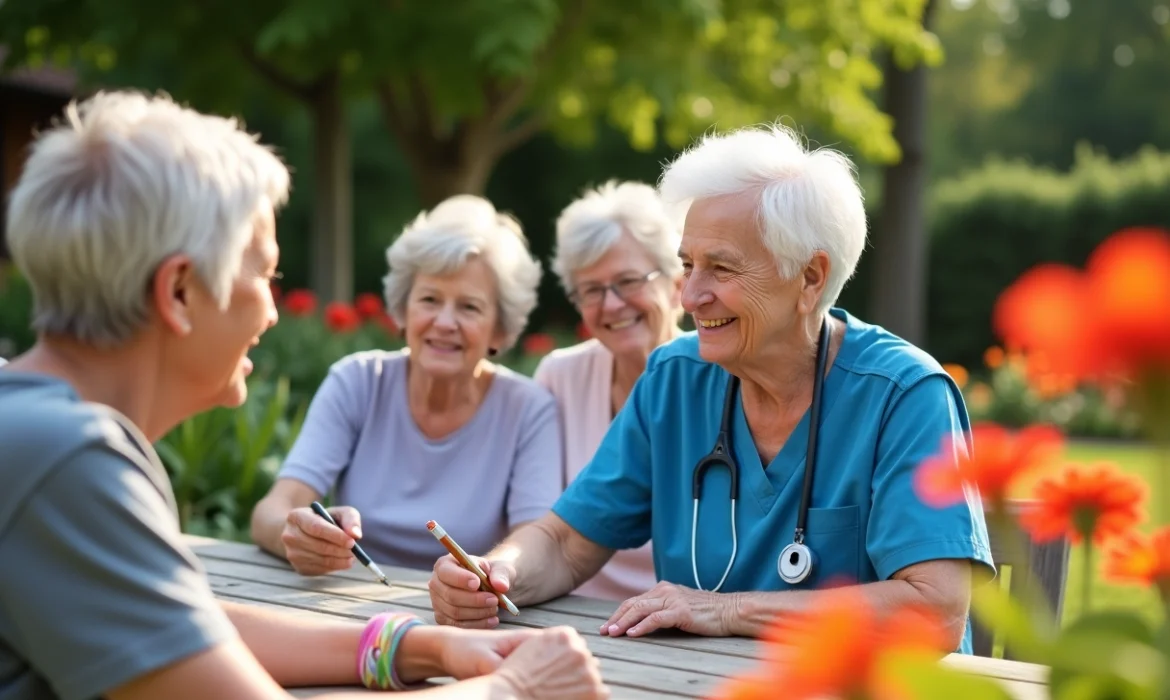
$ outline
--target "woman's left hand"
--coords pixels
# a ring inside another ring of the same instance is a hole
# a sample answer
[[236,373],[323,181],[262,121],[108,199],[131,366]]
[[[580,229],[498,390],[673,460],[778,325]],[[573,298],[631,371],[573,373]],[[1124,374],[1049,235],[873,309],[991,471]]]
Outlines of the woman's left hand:
[[629,636],[641,636],[658,629],[677,628],[690,633],[707,636],[729,636],[734,613],[734,596],[697,590],[665,582],[660,582],[647,592],[626,600],[601,628],[601,634],[613,637],[625,634]]

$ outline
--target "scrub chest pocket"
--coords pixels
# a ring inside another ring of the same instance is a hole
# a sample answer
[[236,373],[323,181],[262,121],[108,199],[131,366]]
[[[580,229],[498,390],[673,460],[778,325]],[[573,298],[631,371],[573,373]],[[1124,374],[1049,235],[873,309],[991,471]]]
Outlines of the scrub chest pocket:
[[[858,582],[860,577],[860,506],[854,505],[842,507],[809,509],[806,542],[814,554],[815,561],[812,573],[799,587],[808,589],[819,588],[829,584],[853,584]],[[777,548],[777,557],[787,543],[780,538]]]

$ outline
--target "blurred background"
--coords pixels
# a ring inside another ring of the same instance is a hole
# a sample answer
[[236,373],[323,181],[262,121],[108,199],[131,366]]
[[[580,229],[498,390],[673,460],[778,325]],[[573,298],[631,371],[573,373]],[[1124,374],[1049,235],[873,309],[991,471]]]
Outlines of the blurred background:
[[[1023,362],[997,348],[989,318],[996,295],[1029,266],[1047,259],[1081,265],[1095,244],[1125,225],[1170,226],[1170,0],[299,0],[104,0],[0,0],[0,189],[6,192],[17,179],[30,137],[71,99],[108,86],[163,90],[201,110],[238,116],[294,168],[294,195],[278,222],[282,251],[282,320],[259,347],[251,397],[242,412],[213,411],[183,424],[159,444],[179,496],[185,530],[245,540],[248,516],[294,437],[307,403],[332,361],[359,348],[397,346],[401,341],[379,303],[387,245],[419,210],[457,192],[482,193],[521,221],[535,254],[548,261],[556,215],[583,189],[613,178],[656,182],[662,163],[702,133],[779,119],[798,128],[812,143],[841,149],[855,159],[866,194],[872,238],[840,305],[919,344],[939,359],[964,387],[972,417],[1016,425],[1041,420],[1057,423],[1070,437],[1075,459],[1108,458],[1141,475],[1154,468],[1151,455],[1133,439],[1138,426],[1117,398],[1045,377],[1026,377]],[[577,314],[548,272],[526,338],[504,361],[528,373],[544,352],[577,342]],[[30,344],[28,290],[6,259],[0,236],[0,357],[12,357]]]

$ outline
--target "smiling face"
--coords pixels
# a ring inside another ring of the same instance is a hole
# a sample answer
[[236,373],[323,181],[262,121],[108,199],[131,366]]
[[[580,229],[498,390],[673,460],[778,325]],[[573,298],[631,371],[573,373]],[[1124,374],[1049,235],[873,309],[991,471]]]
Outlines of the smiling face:
[[705,360],[730,367],[759,358],[766,348],[779,345],[796,329],[805,297],[803,275],[787,281],[781,278],[773,255],[762,242],[755,198],[739,194],[694,201],[687,214],[680,249],[684,267],[682,306],[694,319],[700,341],[700,354]]
[[196,274],[193,266],[185,257],[175,256],[161,266],[155,282],[156,299],[160,300],[159,309],[166,323],[175,333],[169,337],[161,354],[177,369],[172,386],[192,398],[188,413],[195,413],[217,406],[238,407],[248,398],[246,380],[253,368],[247,353],[276,322],[278,317],[271,290],[279,255],[272,207],[265,205],[256,215],[252,238],[243,255],[241,265],[232,284],[228,305],[222,309]]
[[669,339],[676,322],[676,310],[680,303],[678,281],[670,279],[658,271],[651,256],[637,241],[627,234],[623,235],[596,263],[576,271],[573,275],[575,301],[587,330],[616,356],[645,356],[652,350]]
[[451,377],[471,374],[479,362],[487,356],[489,348],[501,346],[504,338],[500,329],[496,280],[489,266],[481,260],[473,258],[457,271],[448,275],[432,275],[418,274],[415,278],[407,301],[405,330],[412,363],[423,371],[436,377]]

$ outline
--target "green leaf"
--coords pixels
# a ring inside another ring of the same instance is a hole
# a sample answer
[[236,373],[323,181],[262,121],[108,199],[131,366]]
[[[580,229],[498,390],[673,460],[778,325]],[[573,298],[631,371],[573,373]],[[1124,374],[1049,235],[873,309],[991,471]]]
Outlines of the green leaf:
[[941,665],[936,658],[912,655],[891,654],[882,660],[878,673],[906,690],[905,696],[919,700],[934,700],[938,698],[949,700],[1011,700],[1012,696],[1004,687],[994,680]]
[[1051,641],[1042,635],[1042,621],[1038,620],[1035,613],[1007,591],[993,585],[986,585],[974,589],[972,599],[972,612],[987,628],[1003,635],[1005,644],[1011,647],[1016,659],[1044,663],[1051,652]]
[[[1163,684],[1170,660],[1156,648],[1155,633],[1144,619],[1128,611],[1113,610],[1093,612],[1080,617],[1064,630],[1053,649],[1049,662],[1052,668],[1049,681],[1054,699],[1065,697],[1154,698],[1156,690]],[[1090,692],[1103,693],[1096,695],[1083,695]]]

